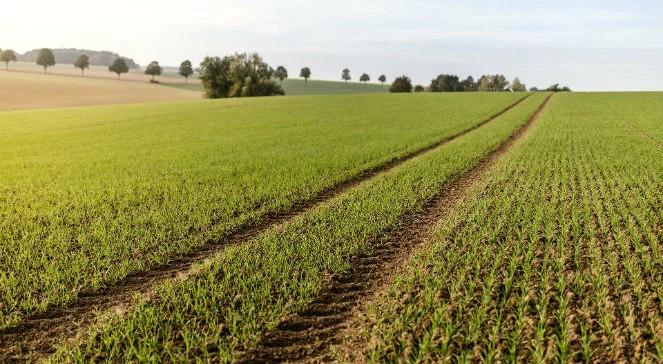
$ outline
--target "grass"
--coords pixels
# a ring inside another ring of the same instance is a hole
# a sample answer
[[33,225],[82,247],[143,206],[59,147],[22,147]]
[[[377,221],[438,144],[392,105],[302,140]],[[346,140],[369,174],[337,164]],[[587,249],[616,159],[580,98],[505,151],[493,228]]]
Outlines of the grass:
[[20,322],[23,316],[43,311],[50,306],[66,306],[82,292],[94,292],[137,271],[150,269],[209,241],[219,241],[240,227],[256,223],[269,213],[287,210],[294,204],[370,168],[476,124],[524,95],[476,93],[472,94],[372,95],[238,99],[0,113],[0,259],[0,327],[10,327]]
[[448,361],[523,362],[660,362],[663,358],[663,229],[663,161],[660,144],[632,130],[630,123],[653,135],[661,135],[663,124],[651,115],[659,114],[663,108],[663,97],[660,93],[638,94],[611,94],[561,94],[556,97],[526,140],[505,157],[466,197],[439,226],[432,242],[409,261],[407,270],[368,310],[363,338],[369,345],[365,358],[372,362],[444,362]]
[[0,111],[7,110],[80,106],[110,104],[201,99],[201,94],[139,82],[119,82],[115,80],[87,78],[29,73],[9,72],[0,69]]
[[[390,86],[371,83],[366,84],[355,82],[328,81],[320,80],[310,80],[306,82],[302,79],[285,79],[281,84],[287,96],[307,95],[343,94],[354,93],[387,93]],[[166,80],[162,84],[168,86],[185,89],[193,91],[203,92],[202,86],[198,80],[191,80],[188,84],[176,83],[171,83]]]
[[351,256],[369,249],[368,238],[381,235],[394,226],[406,215],[419,210],[434,196],[447,181],[469,168],[522,125],[541,103],[546,95],[536,94],[497,119],[466,135],[364,183],[284,227],[267,232],[251,243],[230,247],[196,269],[195,273],[184,281],[166,284],[158,289],[158,297],[150,301],[144,301],[121,317],[114,317],[92,332],[91,338],[77,345],[61,347],[54,359],[58,361],[85,361],[89,360],[130,361],[163,360],[167,361],[208,360],[230,361],[237,350],[254,345],[261,332],[275,327],[281,317],[305,307],[321,289],[328,275],[347,270]]

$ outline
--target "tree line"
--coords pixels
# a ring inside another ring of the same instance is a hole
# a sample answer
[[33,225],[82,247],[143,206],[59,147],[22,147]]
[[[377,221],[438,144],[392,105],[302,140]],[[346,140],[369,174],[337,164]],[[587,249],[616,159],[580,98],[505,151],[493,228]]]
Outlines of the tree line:
[[[285,91],[275,80],[282,82],[288,78],[288,71],[283,65],[273,69],[256,53],[236,53],[226,57],[208,56],[202,61],[199,68],[195,69],[189,60],[184,61],[179,65],[178,74],[185,78],[185,83],[197,71],[206,97],[215,98],[284,95]],[[528,89],[517,76],[510,83],[503,74],[483,75],[476,81],[471,75],[462,80],[457,75],[441,74],[431,80],[430,86],[412,85],[411,79],[405,75],[395,78],[388,90],[393,93],[412,92],[471,92],[476,91],[499,92],[509,91],[516,92],[524,92]],[[37,52],[36,63],[44,68],[45,75],[49,66],[55,66],[55,57],[51,49],[43,48]],[[109,72],[116,73],[118,80],[122,74],[128,73],[130,68],[125,59],[118,56],[108,68]],[[159,83],[155,78],[163,73],[163,69],[156,60],[146,66],[144,73],[152,76],[151,82]],[[90,64],[90,58],[85,54],[79,54],[73,65],[80,70],[83,77]],[[7,70],[10,62],[15,62],[17,58],[13,50],[8,49],[0,52],[0,62],[4,62]],[[301,68],[299,75],[307,83],[312,74],[309,66]],[[345,67],[341,72],[341,80],[347,82],[352,80],[351,71]],[[544,90],[548,91],[572,91],[568,87],[554,84]],[[364,73],[358,79],[365,84],[371,80],[370,74]],[[384,85],[388,78],[383,73],[377,80]],[[530,91],[540,91],[535,86]]]

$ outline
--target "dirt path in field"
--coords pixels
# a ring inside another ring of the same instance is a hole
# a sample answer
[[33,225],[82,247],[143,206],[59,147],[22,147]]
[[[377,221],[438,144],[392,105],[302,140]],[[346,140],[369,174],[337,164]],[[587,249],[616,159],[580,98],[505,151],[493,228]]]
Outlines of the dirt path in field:
[[420,245],[429,238],[438,221],[445,217],[452,206],[464,195],[466,190],[521,138],[537,120],[553,95],[550,94],[526,123],[492,152],[466,173],[446,185],[440,192],[421,212],[407,217],[400,226],[383,238],[372,241],[372,254],[353,257],[351,264],[352,268],[348,273],[333,277],[327,289],[323,290],[318,298],[303,311],[287,318],[273,331],[264,335],[258,347],[240,355],[237,361],[246,363],[267,362],[323,362],[335,360],[335,353],[358,353],[357,343],[344,343],[344,338],[348,336],[353,329],[352,324],[365,305],[375,294],[384,290],[415,247]]
[[111,310],[122,310],[134,304],[136,294],[151,296],[156,286],[168,280],[184,280],[193,265],[204,261],[230,245],[242,243],[253,239],[263,232],[289,222],[298,216],[325,203],[359,184],[440,146],[464,135],[482,126],[510,110],[529,96],[522,98],[491,117],[470,128],[403,156],[396,158],[347,180],[328,190],[324,191],[313,199],[299,203],[287,211],[266,216],[258,225],[244,227],[221,241],[211,242],[183,256],[179,256],[171,262],[148,271],[133,274],[116,284],[93,294],[82,294],[73,302],[66,307],[49,309],[46,313],[28,317],[18,326],[0,331],[0,363],[10,359],[30,360],[47,355],[53,351],[53,345],[61,342],[65,339],[78,336],[85,332],[85,327],[91,323],[99,312]]

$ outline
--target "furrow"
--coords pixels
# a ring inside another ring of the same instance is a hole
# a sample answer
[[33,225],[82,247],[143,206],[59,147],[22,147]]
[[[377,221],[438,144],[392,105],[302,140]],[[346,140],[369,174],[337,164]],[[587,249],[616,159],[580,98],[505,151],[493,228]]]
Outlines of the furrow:
[[[350,271],[344,274],[333,277],[328,287],[303,311],[287,318],[273,331],[266,333],[257,347],[239,355],[238,361],[247,363],[266,362],[316,362],[333,360],[332,346],[342,343],[355,313],[376,293],[389,282],[394,273],[413,249],[424,242],[431,234],[435,225],[464,194],[466,190],[524,135],[537,120],[552,96],[552,93],[544,101],[533,115],[513,134],[467,172],[448,183],[426,206],[421,212],[407,217],[400,226],[383,238],[372,243],[371,253],[353,258]],[[298,330],[297,334],[293,335],[292,330]]]
[[[0,361],[11,359],[31,359],[38,358],[53,352],[53,345],[65,338],[77,336],[96,316],[99,312],[110,311],[122,311],[134,303],[136,295],[153,296],[155,287],[170,280],[184,280],[196,264],[202,263],[228,246],[244,243],[253,239],[265,231],[284,225],[360,184],[392,169],[410,160],[435,149],[474,130],[492,121],[518,105],[531,95],[526,95],[504,109],[484,120],[460,132],[402,156],[390,160],[378,166],[365,171],[321,193],[312,199],[296,204],[286,211],[267,215],[257,224],[241,228],[220,241],[210,241],[186,254],[179,256],[168,263],[149,270],[131,274],[119,282],[97,292],[79,295],[77,299],[65,307],[51,307],[45,312],[28,317],[19,325],[0,331]],[[366,290],[366,286],[357,287],[351,282],[342,288],[347,292]]]

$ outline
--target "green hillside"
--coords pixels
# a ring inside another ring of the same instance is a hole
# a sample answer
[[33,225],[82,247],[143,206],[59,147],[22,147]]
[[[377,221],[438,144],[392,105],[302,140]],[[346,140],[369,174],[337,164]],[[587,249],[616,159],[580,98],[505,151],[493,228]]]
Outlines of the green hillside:
[[[297,95],[314,95],[337,94],[362,93],[383,93],[388,92],[388,85],[373,84],[371,83],[366,84],[355,82],[325,81],[323,80],[310,80],[306,82],[302,79],[287,79],[282,82],[282,86],[286,92],[286,95],[292,96]],[[165,76],[162,80],[162,84],[168,86],[187,89],[202,92],[202,85],[197,82],[192,82],[188,84],[174,83],[167,83]]]

